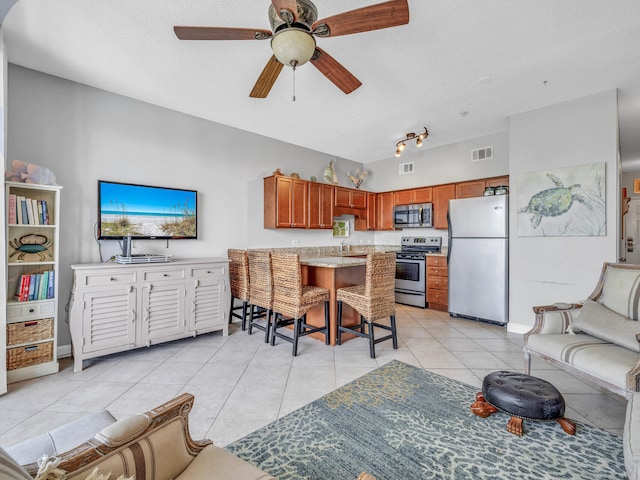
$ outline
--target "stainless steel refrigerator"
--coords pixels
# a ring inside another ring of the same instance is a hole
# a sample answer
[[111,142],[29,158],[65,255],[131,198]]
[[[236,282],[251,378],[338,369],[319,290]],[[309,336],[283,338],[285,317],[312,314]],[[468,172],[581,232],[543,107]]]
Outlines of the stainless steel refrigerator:
[[508,321],[508,195],[498,195],[449,200],[449,243],[448,247],[449,293],[448,305],[450,314],[456,317],[463,317],[505,325]]

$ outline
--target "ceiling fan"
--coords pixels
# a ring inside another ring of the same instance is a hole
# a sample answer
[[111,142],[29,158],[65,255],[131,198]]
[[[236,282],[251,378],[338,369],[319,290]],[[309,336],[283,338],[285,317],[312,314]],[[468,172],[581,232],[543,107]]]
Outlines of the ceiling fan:
[[271,39],[272,56],[267,63],[250,93],[250,97],[266,98],[285,64],[295,68],[309,61],[324,75],[347,95],[360,86],[361,82],[342,65],[322,49],[316,46],[315,37],[329,37],[357,33],[403,25],[409,22],[408,0],[393,0],[353,10],[318,20],[316,6],[309,0],[271,0],[268,13],[272,30],[245,28],[195,26],[174,26],[174,32],[180,40],[262,40]]

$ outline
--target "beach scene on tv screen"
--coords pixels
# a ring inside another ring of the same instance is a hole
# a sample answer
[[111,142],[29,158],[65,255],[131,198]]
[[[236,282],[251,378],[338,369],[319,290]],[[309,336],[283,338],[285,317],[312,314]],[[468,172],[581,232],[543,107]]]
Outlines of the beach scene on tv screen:
[[102,183],[100,187],[100,218],[101,236],[108,237],[136,236],[151,237],[196,237],[196,192],[155,187],[110,183]]

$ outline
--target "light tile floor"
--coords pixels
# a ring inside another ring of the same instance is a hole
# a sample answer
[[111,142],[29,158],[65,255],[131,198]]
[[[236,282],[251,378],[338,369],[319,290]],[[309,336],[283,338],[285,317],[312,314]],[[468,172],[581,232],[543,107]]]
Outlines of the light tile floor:
[[[302,337],[297,358],[291,356],[291,344],[279,341],[274,348],[264,342],[264,334],[257,330],[251,337],[234,323],[227,338],[215,333],[86,361],[83,372],[74,373],[70,359],[62,359],[60,373],[9,385],[9,392],[0,398],[0,445],[8,446],[89,413],[106,408],[118,418],[154,407],[183,392],[192,392],[197,400],[189,419],[193,438],[211,438],[216,445],[224,446],[393,359],[399,360],[480,388],[483,377],[492,371],[502,369],[523,371],[522,336],[506,332],[505,328],[452,317],[443,312],[400,306],[397,313],[399,349],[393,350],[390,340],[376,345],[377,359],[370,359],[367,340],[358,338],[332,348],[310,337]],[[533,360],[532,374],[550,381],[563,393],[567,403],[567,416],[577,421],[597,426],[617,434],[622,433],[626,404],[625,398],[600,390],[544,362]]]

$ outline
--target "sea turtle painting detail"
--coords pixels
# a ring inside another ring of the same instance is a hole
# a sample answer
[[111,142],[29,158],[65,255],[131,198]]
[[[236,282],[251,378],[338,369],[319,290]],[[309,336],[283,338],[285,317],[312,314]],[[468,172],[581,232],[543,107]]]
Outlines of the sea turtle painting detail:
[[547,175],[555,185],[555,187],[543,190],[533,195],[530,199],[527,206],[518,210],[518,213],[527,213],[532,215],[530,221],[533,228],[537,228],[540,224],[543,217],[551,217],[563,215],[570,209],[574,201],[578,201],[590,208],[590,204],[584,196],[577,192],[581,189],[581,185],[577,184],[565,187],[560,179],[553,174],[547,173]]

